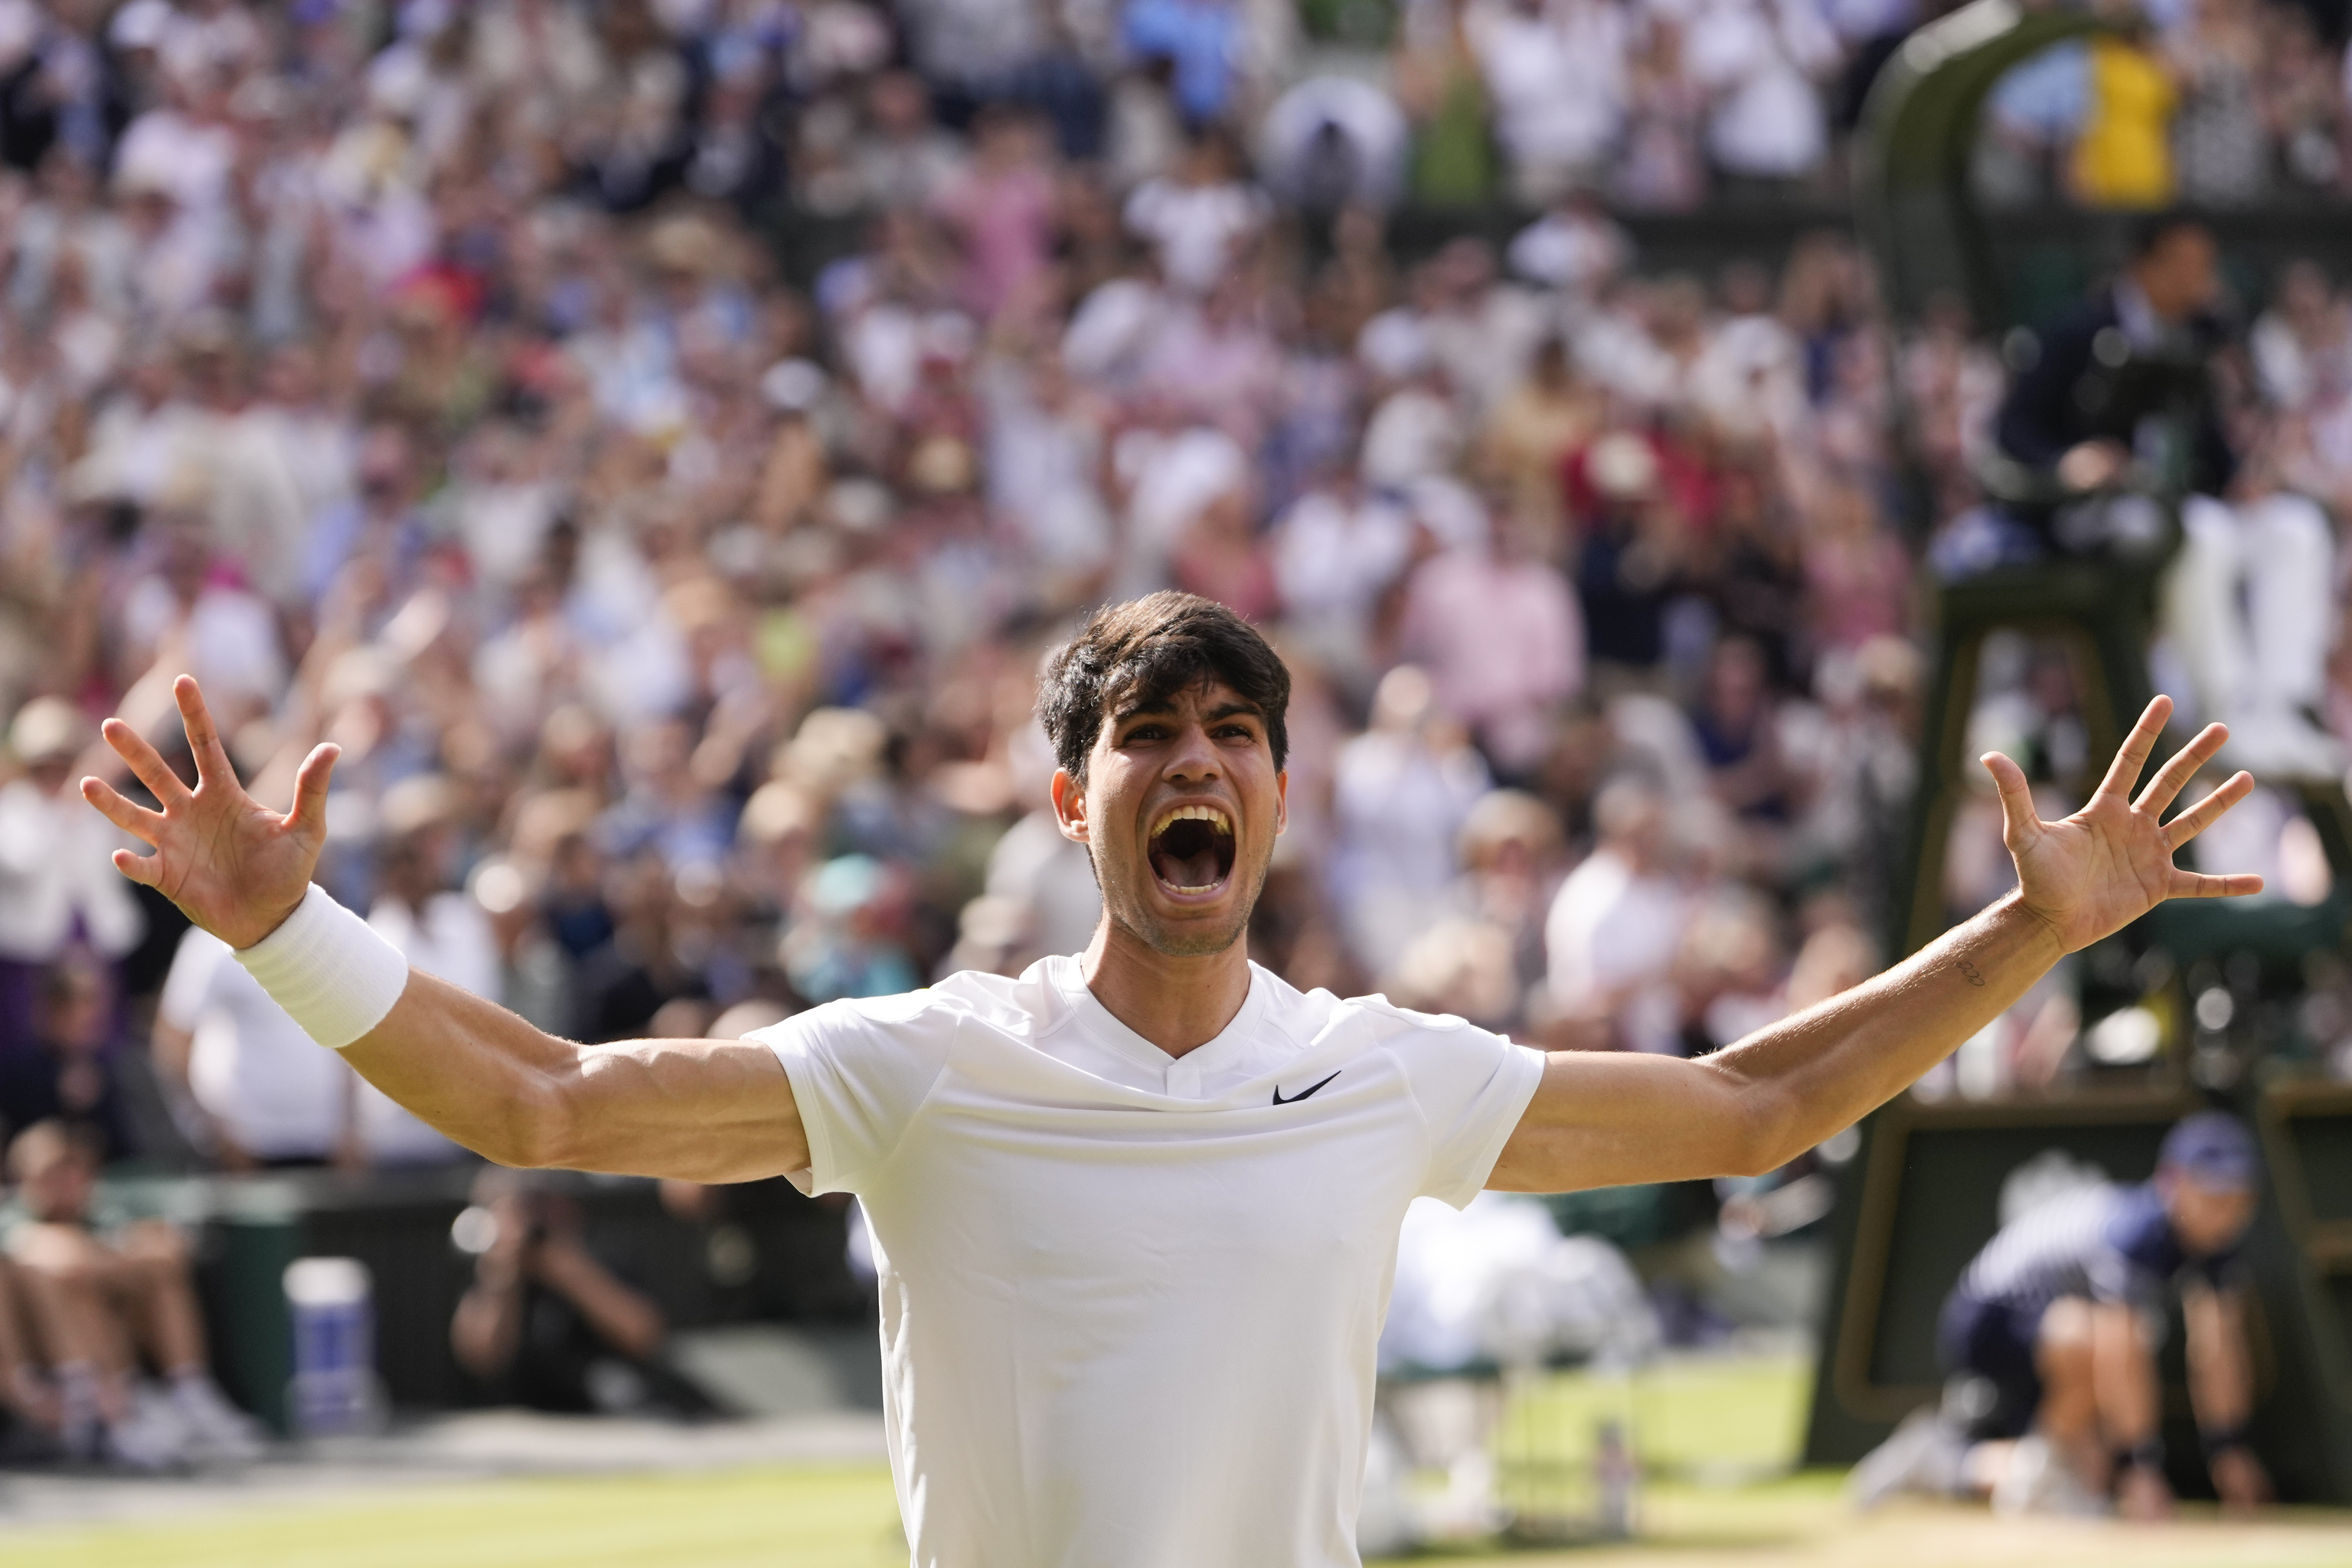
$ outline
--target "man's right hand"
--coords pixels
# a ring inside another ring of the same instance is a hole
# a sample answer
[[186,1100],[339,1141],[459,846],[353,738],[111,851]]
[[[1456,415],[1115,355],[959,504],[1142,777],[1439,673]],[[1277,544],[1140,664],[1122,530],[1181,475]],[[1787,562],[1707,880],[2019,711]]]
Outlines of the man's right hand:
[[163,892],[194,923],[236,949],[250,948],[276,929],[305,897],[325,836],[325,811],[329,777],[339,750],[330,743],[313,749],[298,772],[292,810],[283,814],[268,811],[243,791],[194,679],[183,674],[172,687],[196,763],[197,785],[191,791],[147,742],[119,718],[101,726],[105,740],[158,800],[161,810],[143,809],[96,777],[81,780],[81,795],[113,824],[154,847],[150,857],[118,848],[112,861],[123,875]]

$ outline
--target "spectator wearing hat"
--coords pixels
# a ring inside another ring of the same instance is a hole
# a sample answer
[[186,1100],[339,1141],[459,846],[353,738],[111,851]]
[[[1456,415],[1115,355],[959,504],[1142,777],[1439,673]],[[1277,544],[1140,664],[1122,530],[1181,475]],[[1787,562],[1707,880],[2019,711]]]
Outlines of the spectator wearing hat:
[[8,752],[19,774],[0,787],[0,1062],[35,1050],[43,973],[79,946],[109,964],[131,952],[145,932],[144,916],[131,888],[112,868],[110,858],[121,837],[65,790],[89,727],[76,709],[59,698],[41,698],[24,705],[8,730]]
[[2158,1363],[2168,1297],[2177,1288],[2185,1318],[2191,1399],[2211,1479],[2225,1506],[2245,1509],[2269,1500],[2268,1475],[2247,1444],[2253,1401],[2241,1249],[2259,1201],[2260,1164],[2251,1133],[2230,1114],[2207,1110],[2184,1119],[2165,1136],[2153,1178],[2135,1184],[2092,1180],[2042,1197],[2011,1217],[1963,1273],[1941,1313],[1938,1352],[1963,1395],[1916,1415],[1853,1473],[1856,1497],[1867,1505],[1903,1489],[1955,1494],[1990,1489],[1997,1510],[2158,1518],[2169,1511]]

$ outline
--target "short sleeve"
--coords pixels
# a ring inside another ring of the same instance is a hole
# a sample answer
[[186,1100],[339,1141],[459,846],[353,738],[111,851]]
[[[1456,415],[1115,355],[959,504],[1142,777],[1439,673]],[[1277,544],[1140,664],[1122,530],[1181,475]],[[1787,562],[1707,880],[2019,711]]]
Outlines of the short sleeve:
[[199,928],[190,927],[177,944],[157,1005],[157,1020],[185,1034],[194,1032],[206,1005],[215,973],[230,951],[226,943]]
[[791,1173],[794,1184],[808,1193],[857,1192],[894,1152],[948,1064],[961,1013],[925,991],[907,995],[826,1004],[747,1037],[770,1047],[787,1074],[810,1148],[811,1164],[805,1172]]
[[1418,1027],[1393,1043],[1430,1136],[1430,1163],[1418,1192],[1462,1209],[1482,1190],[1506,1142],[1517,1126],[1541,1079],[1544,1054],[1458,1020],[1414,1017]]

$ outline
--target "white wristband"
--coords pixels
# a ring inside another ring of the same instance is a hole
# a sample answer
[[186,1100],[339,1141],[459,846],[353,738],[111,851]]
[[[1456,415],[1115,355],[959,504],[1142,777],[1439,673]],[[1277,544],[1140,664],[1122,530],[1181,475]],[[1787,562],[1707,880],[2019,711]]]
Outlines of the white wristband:
[[399,950],[313,882],[293,913],[263,940],[233,954],[271,997],[320,1045],[342,1049],[375,1027],[393,1008],[407,984],[410,964]]

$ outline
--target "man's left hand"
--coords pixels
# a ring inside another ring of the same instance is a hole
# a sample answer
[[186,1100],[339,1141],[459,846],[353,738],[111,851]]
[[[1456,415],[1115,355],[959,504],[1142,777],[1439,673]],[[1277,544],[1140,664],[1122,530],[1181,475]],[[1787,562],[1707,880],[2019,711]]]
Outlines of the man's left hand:
[[2203,875],[2175,867],[2173,854],[2252,790],[2253,779],[2242,771],[2168,824],[2161,816],[2189,781],[2228,740],[2223,725],[2210,724],[2164,765],[2135,801],[2129,794],[2171,713],[2171,700],[2159,695],[2147,708],[2123,744],[2098,789],[2082,809],[2053,824],[2038,818],[2026,776],[2014,762],[1996,752],[1981,758],[1999,789],[2004,818],[2004,839],[2018,868],[2021,906],[2047,923],[2065,952],[2074,952],[2113,932],[2167,899],[2243,896],[2262,891],[2263,879],[2254,874]]

